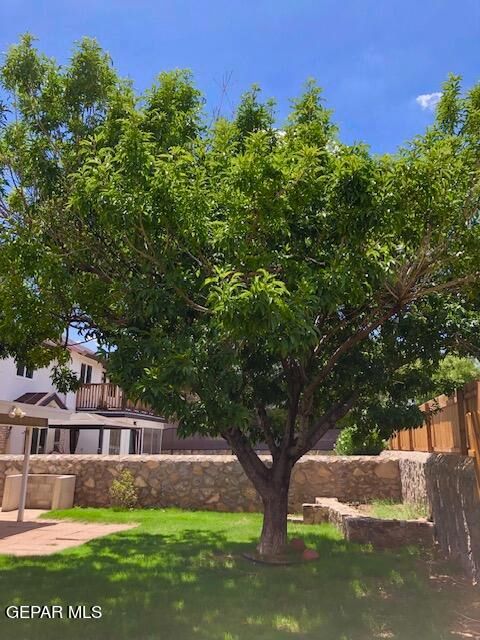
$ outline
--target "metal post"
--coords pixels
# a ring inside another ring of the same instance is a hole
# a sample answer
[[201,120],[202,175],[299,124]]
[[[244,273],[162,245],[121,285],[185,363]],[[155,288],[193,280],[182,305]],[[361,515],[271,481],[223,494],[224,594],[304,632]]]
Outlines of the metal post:
[[163,453],[162,452],[163,438],[164,426],[161,430],[160,442],[159,449],[159,454]]
[[17,522],[23,522],[24,518],[24,512],[26,500],[29,466],[33,427],[27,427],[26,430],[25,447],[23,465],[21,487],[18,511]]

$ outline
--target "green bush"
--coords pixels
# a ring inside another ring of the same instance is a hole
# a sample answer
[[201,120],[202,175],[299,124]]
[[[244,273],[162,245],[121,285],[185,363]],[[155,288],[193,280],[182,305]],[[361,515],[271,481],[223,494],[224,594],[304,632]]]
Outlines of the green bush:
[[135,484],[134,477],[129,470],[123,470],[117,479],[112,482],[109,492],[112,506],[119,508],[130,509],[134,509],[138,503],[138,490]]
[[356,425],[351,425],[343,428],[340,433],[335,446],[335,452],[339,455],[377,455],[386,448],[386,441],[382,438],[378,429],[374,429],[366,433]]

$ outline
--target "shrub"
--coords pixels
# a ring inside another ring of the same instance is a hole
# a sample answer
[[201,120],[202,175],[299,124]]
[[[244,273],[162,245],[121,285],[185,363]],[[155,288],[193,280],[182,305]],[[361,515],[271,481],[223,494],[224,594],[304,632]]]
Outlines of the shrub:
[[135,486],[134,477],[129,470],[123,470],[117,479],[112,482],[109,492],[112,505],[116,507],[127,509],[132,509],[136,507],[138,503],[138,488]]
[[382,438],[378,429],[374,429],[366,433],[356,425],[349,425],[342,429],[336,442],[335,451],[338,455],[377,455],[386,448],[386,441]]

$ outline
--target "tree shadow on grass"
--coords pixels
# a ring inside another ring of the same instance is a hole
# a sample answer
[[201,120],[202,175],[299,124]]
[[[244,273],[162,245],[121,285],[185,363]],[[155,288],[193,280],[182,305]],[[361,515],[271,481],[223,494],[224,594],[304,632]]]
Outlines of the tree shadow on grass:
[[253,564],[240,556],[256,541],[234,542],[221,532],[182,529],[178,534],[165,535],[133,530],[93,541],[73,551],[41,558],[7,558],[0,567],[0,605],[25,604],[101,605],[104,613],[102,620],[0,620],[0,637],[34,640],[77,639],[192,640],[277,640],[297,638],[331,640],[372,640],[379,638],[438,640],[450,637],[446,631],[452,607],[450,593],[434,593],[416,556],[408,552],[378,552],[324,535],[320,531],[303,534],[306,542],[320,552],[320,561],[280,568]]

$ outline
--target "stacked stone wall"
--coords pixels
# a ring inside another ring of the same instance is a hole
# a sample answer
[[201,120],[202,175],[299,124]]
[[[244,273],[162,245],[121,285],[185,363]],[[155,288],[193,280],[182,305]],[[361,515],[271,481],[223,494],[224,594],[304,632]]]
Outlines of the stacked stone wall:
[[[32,456],[30,473],[72,474],[76,476],[75,504],[81,506],[109,506],[109,491],[112,481],[125,469],[131,470],[139,491],[140,505],[146,507],[160,507],[175,506],[184,508],[226,511],[261,511],[262,505],[255,489],[245,475],[236,457],[228,455],[180,455],[151,456],[45,455]],[[378,457],[340,457],[315,455],[302,457],[293,470],[289,502],[290,512],[301,512],[303,502],[312,502],[318,496],[337,497],[342,500],[362,501],[376,498],[401,499],[401,489],[398,462]],[[3,492],[4,475],[20,472],[22,456],[0,456],[0,496]]]

